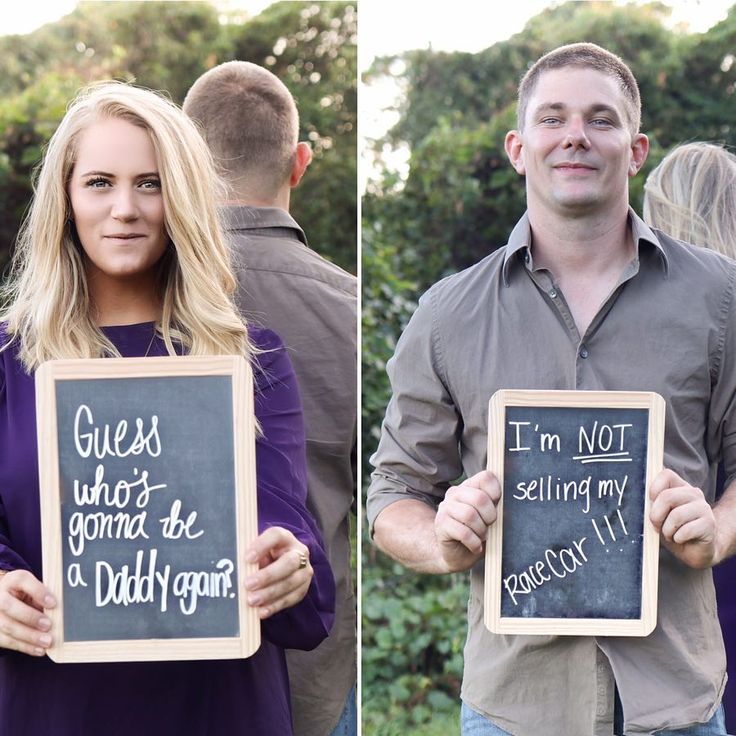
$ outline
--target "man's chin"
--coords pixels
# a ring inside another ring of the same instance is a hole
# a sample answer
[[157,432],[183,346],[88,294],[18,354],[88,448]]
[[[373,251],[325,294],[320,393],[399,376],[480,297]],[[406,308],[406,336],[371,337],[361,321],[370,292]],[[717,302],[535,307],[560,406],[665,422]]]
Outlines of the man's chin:
[[596,213],[610,204],[606,205],[603,199],[598,195],[587,194],[583,195],[560,197],[556,200],[562,214],[572,217],[579,217],[588,216]]

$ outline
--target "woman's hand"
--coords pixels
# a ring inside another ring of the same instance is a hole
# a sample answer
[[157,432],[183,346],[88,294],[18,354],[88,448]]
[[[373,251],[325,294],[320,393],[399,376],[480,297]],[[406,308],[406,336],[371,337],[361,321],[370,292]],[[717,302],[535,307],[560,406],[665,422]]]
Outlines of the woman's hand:
[[53,639],[49,633],[51,622],[44,612],[43,608],[53,608],[56,604],[56,600],[47,587],[30,572],[25,570],[15,570],[0,574],[0,647],[15,650],[34,656],[44,656]]
[[294,606],[302,600],[306,594],[313,576],[313,569],[309,561],[309,549],[303,544],[289,531],[280,527],[271,527],[259,535],[246,553],[246,561],[258,563],[260,569],[257,573],[246,578],[245,585],[248,603],[257,608],[260,619],[265,619],[284,609]]

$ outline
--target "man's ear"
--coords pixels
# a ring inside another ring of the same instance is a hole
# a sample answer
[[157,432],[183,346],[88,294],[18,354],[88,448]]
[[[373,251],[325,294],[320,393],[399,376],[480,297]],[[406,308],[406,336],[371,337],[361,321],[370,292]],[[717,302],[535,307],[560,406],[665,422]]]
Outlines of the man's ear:
[[298,142],[296,150],[296,154],[289,181],[289,186],[292,188],[298,185],[312,159],[312,151],[310,145],[305,142]]
[[629,166],[629,176],[633,177],[640,171],[646,160],[649,149],[649,142],[646,135],[639,133],[635,137],[632,143],[632,154]]
[[518,174],[523,175],[526,173],[523,155],[523,145],[522,136],[520,132],[516,130],[511,130],[506,135],[504,143],[504,147],[508,157],[512,165]]

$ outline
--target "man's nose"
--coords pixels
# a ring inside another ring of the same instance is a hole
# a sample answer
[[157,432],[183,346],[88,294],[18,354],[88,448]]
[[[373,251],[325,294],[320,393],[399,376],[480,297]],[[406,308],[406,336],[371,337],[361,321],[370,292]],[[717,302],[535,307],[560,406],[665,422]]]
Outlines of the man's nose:
[[569,119],[567,126],[566,135],[563,142],[563,147],[568,148],[588,148],[590,144],[585,127],[585,121],[579,116],[574,116]]

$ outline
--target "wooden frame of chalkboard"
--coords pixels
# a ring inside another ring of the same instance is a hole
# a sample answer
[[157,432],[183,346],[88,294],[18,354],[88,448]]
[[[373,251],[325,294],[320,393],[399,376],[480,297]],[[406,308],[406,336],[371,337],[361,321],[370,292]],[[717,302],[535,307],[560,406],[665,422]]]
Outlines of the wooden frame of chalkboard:
[[488,532],[485,561],[485,624],[492,632],[506,634],[647,636],[656,626],[659,536],[649,520],[649,484],[662,468],[665,404],[660,395],[649,392],[498,390],[489,403],[488,469],[498,477],[502,490],[497,519]]
[[47,610],[54,642],[47,654],[58,662],[245,658],[260,647],[260,623],[256,610],[247,604],[242,581],[258,567],[244,561],[244,551],[257,535],[254,396],[251,366],[240,356],[200,357],[163,357],[48,361],[36,373],[36,390],[44,581],[59,599],[56,608]]

